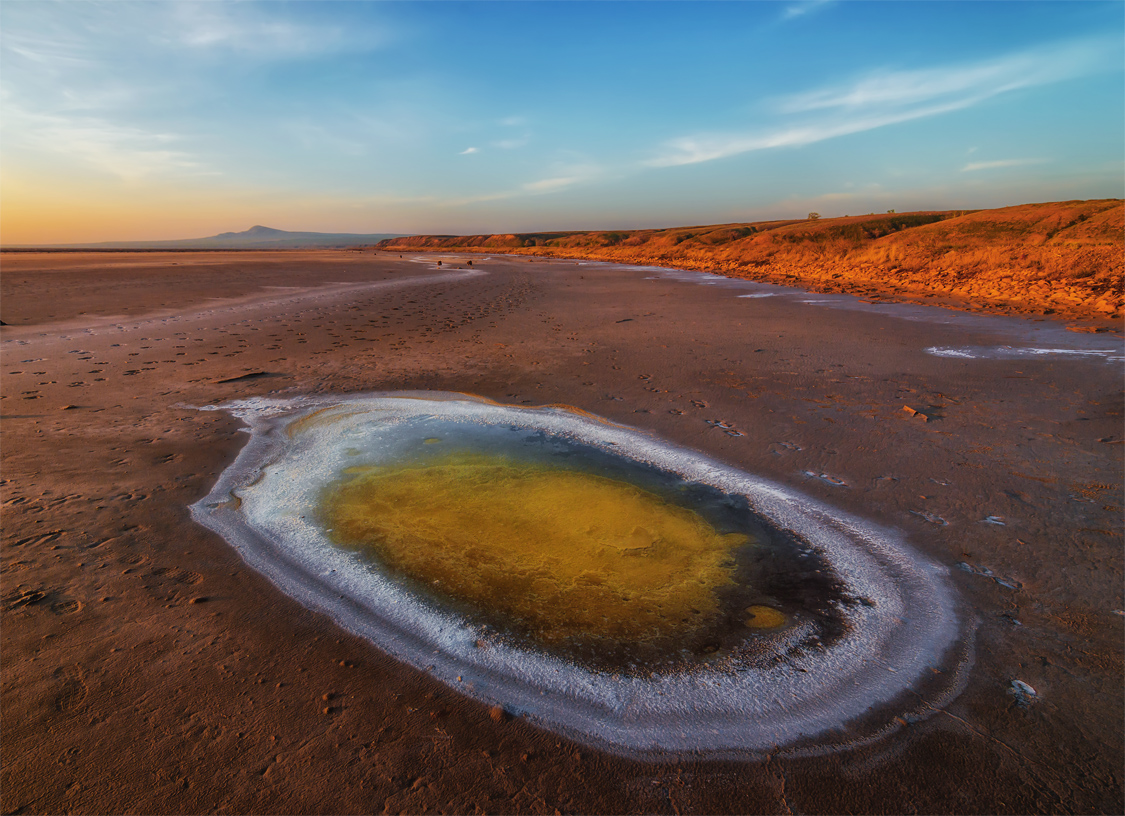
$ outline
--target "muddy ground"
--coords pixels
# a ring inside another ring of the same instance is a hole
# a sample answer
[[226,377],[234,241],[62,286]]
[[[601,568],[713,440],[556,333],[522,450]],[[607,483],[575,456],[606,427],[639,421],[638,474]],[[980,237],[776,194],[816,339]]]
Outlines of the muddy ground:
[[[594,263],[505,257],[380,255],[322,252],[24,254],[3,256],[2,347],[2,808],[5,813],[221,812],[996,813],[1122,812],[1123,628],[1121,336],[1067,332],[1063,323],[818,295],[746,282]],[[515,405],[565,403],[697,450],[902,533],[915,549],[948,568],[969,628],[974,661],[965,690],[944,708],[874,744],[814,758],[740,762],[681,756],[648,763],[608,755],[490,710],[389,657],[285,596],[245,565],[223,540],[189,520],[188,506],[205,495],[246,439],[235,419],[195,408],[243,396],[417,390],[465,391]],[[1034,696],[1014,694],[1014,679],[1034,689]]]

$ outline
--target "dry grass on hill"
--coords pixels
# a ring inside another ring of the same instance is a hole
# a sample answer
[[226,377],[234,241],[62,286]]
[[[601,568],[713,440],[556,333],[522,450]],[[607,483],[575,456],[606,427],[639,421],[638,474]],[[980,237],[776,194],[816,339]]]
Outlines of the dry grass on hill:
[[1030,204],[991,210],[906,213],[645,230],[555,232],[468,236],[419,236],[383,241],[379,249],[495,251],[542,256],[595,259],[711,271],[734,277],[797,285],[819,291],[838,291],[877,296],[934,298],[970,308],[1049,314],[1077,318],[1121,318],[1125,261],[1125,207],[1119,199]]

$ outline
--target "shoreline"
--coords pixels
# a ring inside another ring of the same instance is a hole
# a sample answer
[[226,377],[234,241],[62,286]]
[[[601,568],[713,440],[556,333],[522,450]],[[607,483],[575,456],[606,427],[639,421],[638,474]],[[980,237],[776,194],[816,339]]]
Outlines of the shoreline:
[[756,281],[798,286],[811,290],[934,304],[967,311],[1056,316],[1063,319],[1120,321],[1125,312],[1125,207],[1119,199],[1024,205],[990,210],[908,213],[647,230],[460,236],[417,236],[384,240],[375,249],[389,252],[408,251],[506,252],[514,255],[592,260],[688,269]]
[[[842,283],[818,277],[801,276],[800,272],[779,271],[771,274],[760,270],[718,267],[712,262],[680,258],[670,261],[649,258],[626,260],[607,255],[540,249],[514,249],[505,251],[462,245],[448,247],[403,247],[404,251],[425,254],[469,254],[499,257],[557,260],[590,261],[614,265],[647,266],[661,269],[694,271],[740,280],[798,288],[814,293],[850,295],[875,302],[915,304],[988,315],[1041,317],[1064,322],[1084,321],[1104,330],[1121,333],[1125,328],[1120,312],[1114,315],[1099,314],[1085,307],[1057,308],[1060,304],[1030,303],[1019,300],[992,300],[959,296],[955,293],[890,285],[873,278]],[[379,257],[381,252],[391,255],[402,254],[393,249],[364,250]]]

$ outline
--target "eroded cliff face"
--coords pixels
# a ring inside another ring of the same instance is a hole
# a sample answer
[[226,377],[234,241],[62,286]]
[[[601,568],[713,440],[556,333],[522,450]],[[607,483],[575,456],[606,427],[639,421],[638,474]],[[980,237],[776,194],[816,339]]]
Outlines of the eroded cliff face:
[[463,236],[417,236],[383,241],[378,249],[490,251],[677,267],[827,291],[886,296],[942,299],[965,308],[1048,314],[1089,319],[1122,317],[1125,282],[1125,202],[1119,199],[1031,204],[991,210],[904,213],[647,230],[536,233]]

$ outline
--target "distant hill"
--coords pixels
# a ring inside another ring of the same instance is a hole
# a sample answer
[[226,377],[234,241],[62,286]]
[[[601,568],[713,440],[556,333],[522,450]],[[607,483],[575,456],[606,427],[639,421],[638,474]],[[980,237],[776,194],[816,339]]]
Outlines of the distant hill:
[[668,228],[454,236],[424,235],[385,240],[376,249],[488,252],[598,260],[702,270],[740,278],[795,285],[818,291],[873,295],[886,292],[918,298],[947,297],[971,307],[1087,318],[1121,318],[1125,302],[1125,207],[1120,199],[1031,204],[987,210],[898,213],[807,219]]
[[[298,232],[286,231],[258,225],[241,232],[227,232],[204,238],[152,241],[121,241],[90,243],[43,245],[35,247],[45,249],[149,250],[204,249],[285,249],[308,248],[333,248],[375,244],[383,240],[397,238],[398,234],[371,234]],[[26,244],[4,248],[29,248]]]

